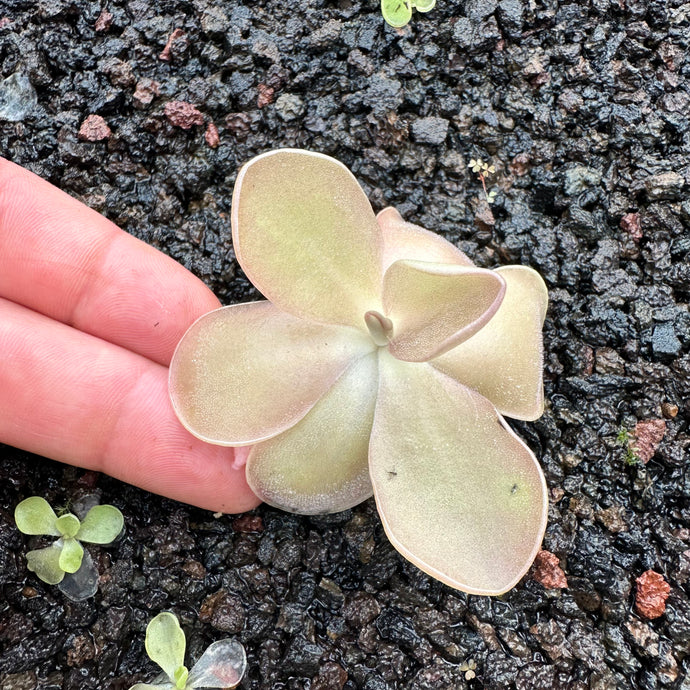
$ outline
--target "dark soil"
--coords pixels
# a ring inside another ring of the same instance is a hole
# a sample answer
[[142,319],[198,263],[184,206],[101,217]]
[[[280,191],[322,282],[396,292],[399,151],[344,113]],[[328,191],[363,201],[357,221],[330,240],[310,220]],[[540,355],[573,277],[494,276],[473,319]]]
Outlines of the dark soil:
[[[547,411],[539,421],[514,425],[541,459],[553,500],[544,547],[559,557],[569,588],[548,590],[530,577],[500,599],[464,595],[435,582],[399,556],[387,542],[372,501],[328,518],[297,517],[264,507],[245,517],[217,517],[90,473],[0,446],[0,686],[1,690],[125,688],[156,673],[143,648],[145,625],[160,610],[174,610],[184,623],[192,656],[223,635],[238,635],[247,648],[249,667],[241,688],[385,689],[410,688],[565,689],[690,688],[690,313],[690,201],[689,7],[678,0],[499,0],[445,1],[398,33],[383,24],[375,0],[308,0],[302,4],[263,0],[0,0],[0,78],[19,75],[0,86],[0,150],[184,264],[229,304],[256,296],[234,261],[227,218],[236,170],[252,156],[278,146],[297,146],[332,154],[353,169],[377,209],[393,203],[408,219],[443,233],[483,266],[522,262],[541,271],[552,293],[545,330]],[[102,581],[96,598],[76,605],[26,571],[24,555],[30,541],[15,530],[11,514],[18,500],[37,493],[57,505],[94,486],[125,513],[127,535],[116,545],[92,550]],[[662,574],[672,587],[665,614],[651,622],[634,609],[635,579],[650,568]],[[648,464],[637,463],[615,439],[639,421],[665,419],[666,434]],[[490,214],[467,162],[479,156],[498,168],[488,187],[499,192]],[[477,661],[476,680],[465,682],[464,661]]]

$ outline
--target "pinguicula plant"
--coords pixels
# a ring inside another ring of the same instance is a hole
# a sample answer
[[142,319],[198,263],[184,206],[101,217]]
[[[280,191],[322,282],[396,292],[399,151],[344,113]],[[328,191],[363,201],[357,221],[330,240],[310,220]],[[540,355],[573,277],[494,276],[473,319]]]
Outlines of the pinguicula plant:
[[58,537],[50,546],[30,551],[26,555],[28,569],[36,574],[38,578],[50,585],[58,585],[63,593],[75,600],[81,600],[94,595],[97,588],[98,574],[88,552],[83,549],[82,542],[105,545],[114,541],[123,530],[123,515],[117,508],[111,505],[94,505],[95,497],[89,497],[87,502],[82,501],[81,505],[85,508],[83,521],[72,512],[63,512],[59,517],[44,498],[35,496],[23,500],[15,507],[15,519],[18,530],[28,535]]
[[273,506],[306,515],[342,511],[374,495],[382,523],[393,545],[421,569],[455,588],[478,594],[499,594],[513,587],[524,575],[539,550],[547,519],[547,495],[544,476],[533,454],[504,421],[502,414],[526,421],[538,418],[543,410],[541,330],[547,306],[546,286],[534,269],[507,265],[494,271],[476,267],[459,249],[439,236],[404,221],[396,210],[388,207],[375,216],[365,194],[347,168],[328,156],[296,150],[279,150],[260,155],[242,167],[235,186],[231,216],[235,254],[246,275],[268,300],[223,307],[204,316],[191,326],[177,348],[170,367],[170,397],[181,422],[196,436],[214,444],[251,447],[246,462],[247,481],[258,496]]
[[225,639],[211,643],[190,672],[184,664],[186,644],[186,638],[175,615],[168,612],[159,614],[148,623],[146,634],[145,645],[148,656],[164,671],[150,683],[138,683],[129,690],[188,690],[206,688],[234,688],[240,681],[246,669],[246,656],[244,648],[237,640]]
[[413,9],[423,13],[430,12],[435,6],[437,0],[381,0],[381,10],[384,20],[394,28],[400,28],[406,25],[411,19]]

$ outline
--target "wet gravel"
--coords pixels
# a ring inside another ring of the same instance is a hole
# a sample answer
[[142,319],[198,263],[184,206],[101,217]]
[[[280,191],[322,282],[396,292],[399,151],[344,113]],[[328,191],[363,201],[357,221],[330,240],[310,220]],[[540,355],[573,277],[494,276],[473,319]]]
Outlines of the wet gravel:
[[[144,626],[160,610],[174,610],[182,620],[192,657],[221,636],[238,635],[247,648],[249,667],[242,689],[368,690],[452,688],[584,690],[690,688],[690,315],[689,8],[678,0],[488,0],[446,1],[399,32],[383,25],[375,0],[242,1],[174,0],[0,0],[0,151],[64,189],[198,274],[227,304],[256,297],[234,260],[228,224],[232,184],[239,166],[255,154],[280,146],[300,146],[334,155],[355,171],[376,208],[395,204],[408,219],[441,232],[483,266],[522,262],[542,272],[552,294],[545,330],[547,411],[538,422],[514,424],[542,461],[552,498],[544,549],[558,557],[569,587],[549,590],[530,576],[500,599],[466,596],[435,582],[397,555],[388,543],[371,501],[345,513],[323,518],[297,517],[264,507],[245,517],[213,516],[93,474],[0,446],[0,690],[125,688],[156,673],[143,650]],[[25,570],[27,539],[13,528],[12,511],[18,500],[38,493],[55,505],[94,488],[124,512],[128,532],[117,544],[91,551],[102,578],[96,599],[74,604]],[[671,587],[664,615],[649,621],[635,609],[635,580],[649,569],[662,575]],[[498,194],[490,209],[467,163],[478,156],[497,167],[487,186]],[[665,420],[664,438],[644,439],[646,464],[634,460],[634,429],[660,429]],[[476,679],[464,680],[469,659],[476,660]]]

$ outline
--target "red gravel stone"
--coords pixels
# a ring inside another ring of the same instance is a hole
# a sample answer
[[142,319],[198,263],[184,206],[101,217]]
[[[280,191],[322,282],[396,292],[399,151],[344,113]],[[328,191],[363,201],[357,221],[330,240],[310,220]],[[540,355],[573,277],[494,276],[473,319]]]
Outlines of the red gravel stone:
[[533,571],[532,575],[533,579],[540,583],[546,588],[550,589],[563,588],[568,588],[567,580],[564,572],[560,566],[558,557],[554,554],[546,550],[541,550],[537,555],[533,567]]
[[159,55],[159,59],[163,61],[170,61],[171,57],[171,48],[174,41],[184,35],[184,31],[180,28],[176,28],[169,37],[167,42],[163,50]]
[[635,607],[639,614],[649,619],[653,619],[661,616],[665,611],[666,603],[670,590],[670,586],[664,579],[662,575],[652,570],[648,570],[636,579],[636,594]]
[[6,26],[11,23],[11,21],[9,17],[4,17],[0,18],[0,29],[4,28]]
[[275,89],[271,87],[264,84],[258,84],[259,95],[257,101],[257,107],[260,109],[268,105],[273,102],[274,95]]
[[189,129],[195,125],[202,125],[204,120],[202,113],[193,105],[187,102],[181,101],[171,101],[165,104],[165,115],[172,124],[183,129]]
[[113,14],[107,11],[108,10],[103,9],[100,14],[95,23],[94,28],[96,32],[107,32],[110,28],[112,24],[113,18]]
[[111,131],[105,120],[99,115],[92,114],[85,119],[80,128],[78,134],[78,138],[83,141],[95,142],[107,139],[111,136]]
[[216,126],[213,122],[210,122],[207,127],[205,134],[205,139],[208,146],[214,149],[217,148],[220,142],[219,132]]
[[621,229],[630,235],[634,242],[638,242],[642,239],[643,235],[641,228],[639,213],[628,213],[622,217],[619,225]]
[[662,419],[654,419],[641,421],[637,423],[632,433],[634,437],[634,449],[641,462],[645,464],[654,456],[656,450],[664,436],[666,431],[666,422]]

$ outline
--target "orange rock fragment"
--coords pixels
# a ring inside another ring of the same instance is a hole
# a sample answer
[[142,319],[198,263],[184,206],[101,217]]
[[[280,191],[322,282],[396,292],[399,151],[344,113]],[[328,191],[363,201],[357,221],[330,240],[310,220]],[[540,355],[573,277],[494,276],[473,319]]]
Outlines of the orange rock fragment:
[[666,431],[666,422],[662,419],[655,419],[641,421],[637,423],[632,433],[634,437],[634,445],[635,451],[641,462],[645,464],[654,456],[657,448],[664,436]]
[[164,106],[165,115],[172,124],[183,129],[189,129],[195,125],[202,125],[204,120],[202,113],[194,106],[188,102],[180,101],[170,101]]
[[636,592],[635,607],[639,614],[649,619],[653,619],[661,616],[665,611],[666,605],[666,601],[670,592],[670,585],[667,583],[662,575],[652,570],[648,570],[636,579]]
[[78,138],[83,141],[95,142],[107,139],[111,136],[111,131],[105,120],[100,115],[92,114],[85,119],[80,128],[78,134]]
[[262,83],[258,85],[259,95],[257,101],[257,107],[260,109],[268,105],[273,102],[274,95],[275,89]]
[[567,580],[564,572],[560,566],[558,557],[554,554],[546,550],[541,550],[537,555],[534,562],[532,575],[533,579],[549,589],[562,588],[568,588]]
[[205,140],[209,147],[213,148],[213,149],[217,148],[220,142],[219,132],[216,126],[213,122],[209,122],[205,134]]
[[163,50],[159,55],[159,59],[163,61],[169,62],[171,58],[171,48],[174,41],[184,35],[184,31],[180,28],[176,28],[170,35],[166,44]]

